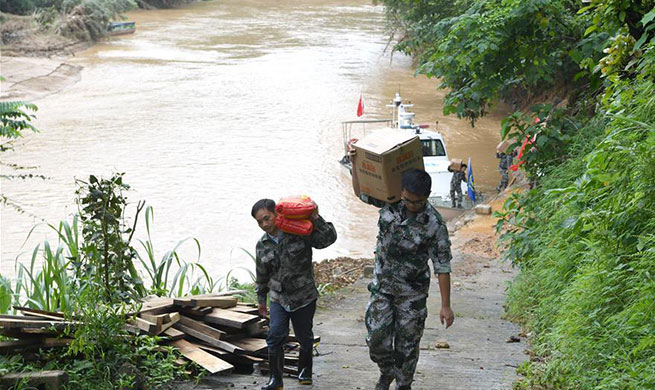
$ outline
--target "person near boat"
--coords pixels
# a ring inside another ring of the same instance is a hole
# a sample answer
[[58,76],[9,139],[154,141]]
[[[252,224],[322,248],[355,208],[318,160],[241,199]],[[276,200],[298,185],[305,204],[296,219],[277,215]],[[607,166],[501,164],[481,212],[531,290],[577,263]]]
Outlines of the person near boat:
[[[264,233],[256,245],[256,289],[259,313],[264,317],[270,312],[270,323],[266,341],[269,354],[270,376],[269,381],[261,390],[278,390],[283,388],[283,375],[284,359],[283,346],[287,339],[289,331],[289,321],[293,323],[294,333],[300,344],[300,352],[298,364],[298,379],[301,384],[312,385],[313,320],[318,294],[313,273],[312,248],[321,249],[327,247],[336,241],[337,234],[333,224],[324,220],[320,215],[316,206],[310,218],[313,228],[311,234],[306,236],[282,232],[275,223],[277,215],[275,202],[270,199],[261,199],[253,205],[251,214]],[[267,298],[270,294],[270,305],[267,309]]]
[[395,379],[397,390],[410,390],[419,356],[419,345],[424,329],[427,312],[426,303],[430,281],[430,271],[427,260],[432,260],[434,271],[438,278],[441,300],[440,321],[449,328],[454,320],[454,314],[450,306],[450,263],[452,256],[447,228],[440,214],[428,201],[431,190],[431,179],[429,174],[419,169],[410,169],[403,174],[401,198],[399,202],[382,206],[379,212],[378,227],[379,231],[375,255],[375,266],[374,277],[367,287],[371,293],[365,316],[367,331],[367,342],[371,360],[377,364],[380,372],[375,390],[387,390]]
[[453,173],[450,183],[450,196],[453,208],[462,208],[463,193],[462,192],[462,183],[467,183],[467,179],[466,174],[467,164],[461,164],[459,169],[455,169],[451,166],[448,167],[448,171]]
[[499,159],[499,170],[501,173],[501,181],[497,188],[497,192],[501,192],[507,187],[509,180],[508,170],[512,166],[514,157],[517,154],[513,151],[508,153],[504,152],[497,152],[495,157]]

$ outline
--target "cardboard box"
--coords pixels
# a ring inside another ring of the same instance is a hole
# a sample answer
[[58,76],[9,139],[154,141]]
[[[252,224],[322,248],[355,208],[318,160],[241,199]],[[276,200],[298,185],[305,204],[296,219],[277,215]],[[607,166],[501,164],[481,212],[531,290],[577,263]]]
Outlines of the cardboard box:
[[450,167],[452,171],[459,171],[462,169],[462,165],[463,163],[462,159],[451,159],[449,168]]
[[512,142],[509,140],[504,140],[498,144],[496,149],[498,153],[505,153]]
[[420,138],[409,132],[396,129],[383,129],[369,135],[353,144],[356,152],[356,157],[353,162],[353,168],[357,174],[353,176],[353,187],[360,199],[370,197],[390,203],[394,203],[400,200],[402,173],[413,168],[424,169]]

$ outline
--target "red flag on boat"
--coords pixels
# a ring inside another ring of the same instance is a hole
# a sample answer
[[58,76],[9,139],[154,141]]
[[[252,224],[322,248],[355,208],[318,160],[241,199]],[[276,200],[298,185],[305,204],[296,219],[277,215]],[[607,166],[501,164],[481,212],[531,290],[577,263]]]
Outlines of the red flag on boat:
[[363,97],[360,93],[360,97],[357,109],[357,116],[360,117],[364,114],[364,104]]

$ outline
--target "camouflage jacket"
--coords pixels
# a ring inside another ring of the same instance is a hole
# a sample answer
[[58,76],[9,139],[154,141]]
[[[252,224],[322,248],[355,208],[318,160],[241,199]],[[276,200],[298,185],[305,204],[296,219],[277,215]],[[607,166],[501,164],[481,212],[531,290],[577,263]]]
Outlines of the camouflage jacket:
[[430,274],[428,263],[428,259],[432,260],[435,274],[451,272],[450,261],[452,257],[450,247],[450,241],[445,223],[436,209],[429,202],[422,212],[407,218],[408,212],[402,201],[401,202],[384,206],[379,212],[380,216],[378,222],[379,232],[375,256],[375,267],[374,278],[369,286],[370,292],[379,292],[396,296],[404,296],[418,294],[427,294],[429,288]]
[[453,175],[451,179],[451,186],[455,187],[460,186],[461,181],[462,182],[466,182],[466,176],[465,172],[461,171],[456,171],[458,172],[453,172]]
[[500,159],[499,164],[499,169],[502,170],[507,170],[512,165],[513,161],[514,153],[507,154],[503,153],[497,153],[497,158],[499,158]]
[[312,258],[312,248],[321,249],[327,247],[336,241],[337,235],[334,226],[319,216],[314,222],[314,228],[311,236],[304,236],[282,233],[278,244],[265,233],[256,245],[256,291],[259,303],[265,303],[268,292],[272,301],[278,302],[288,311],[293,311],[304,306],[319,296],[314,280]]

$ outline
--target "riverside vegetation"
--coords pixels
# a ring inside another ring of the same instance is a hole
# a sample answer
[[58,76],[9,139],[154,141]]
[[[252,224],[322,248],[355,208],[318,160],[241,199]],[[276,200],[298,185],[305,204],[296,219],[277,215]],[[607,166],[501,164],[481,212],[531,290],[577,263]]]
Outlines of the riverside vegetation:
[[[27,361],[22,354],[0,355],[0,376],[8,373],[58,369],[66,371],[70,379],[64,388],[77,389],[91,389],[160,388],[177,379],[203,373],[197,366],[181,367],[174,362],[180,356],[171,348],[158,345],[159,337],[135,336],[127,332],[125,325],[130,318],[128,314],[138,311],[139,301],[145,295],[178,296],[245,287],[229,275],[215,280],[199,262],[200,244],[194,239],[183,240],[157,260],[150,229],[154,218],[153,209],[139,201],[131,226],[127,224],[126,211],[128,204],[125,192],[130,188],[123,180],[123,174],[116,174],[108,179],[91,176],[86,181],[78,180],[77,201],[79,212],[72,220],[49,226],[58,238],[56,245],[47,240],[33,248],[29,263],[16,262],[17,275],[14,281],[0,275],[0,313],[13,312],[12,306],[62,312],[67,319],[79,321],[83,324],[64,334],[75,340],[65,349],[43,349]],[[0,102],[0,153],[11,150],[13,141],[23,136],[24,131],[38,131],[31,123],[37,109],[35,105],[20,101]],[[44,176],[22,173],[25,167],[0,163],[17,173],[2,173],[0,179],[25,180]],[[194,243],[199,257],[193,263],[179,258],[179,247],[187,242]],[[146,240],[138,240],[139,246],[135,247],[132,242],[140,213],[145,210]],[[0,193],[1,203],[23,213],[17,202]],[[246,301],[255,294],[246,292],[241,298]],[[19,383],[15,389],[29,388],[27,383]],[[137,272],[136,264],[144,271]]]
[[22,40],[28,35],[38,34],[55,35],[81,41],[95,41],[105,36],[110,22],[122,19],[122,14],[133,9],[140,8],[150,9],[155,8],[171,8],[195,1],[196,0],[5,0],[0,3],[0,23],[1,43],[8,44]]
[[[502,136],[520,143],[525,137],[536,140],[527,150],[523,167],[536,188],[511,195],[502,211],[496,214],[505,258],[521,269],[518,277],[509,287],[506,315],[521,322],[531,336],[532,358],[519,369],[525,377],[514,385],[518,389],[655,389],[655,208],[655,101],[655,1],[592,0],[588,3],[558,0],[380,0],[386,7],[390,29],[399,42],[394,48],[415,57],[418,72],[440,79],[444,88],[448,88],[444,109],[474,123],[498,99],[506,99],[521,108],[503,121]],[[52,277],[51,269],[62,267],[44,260],[44,271],[22,269],[26,284],[45,279],[54,290],[67,283],[94,283],[100,288],[88,289],[70,309],[90,316],[86,340],[102,336],[106,343],[84,343],[84,336],[71,354],[86,354],[90,359],[52,365],[68,364],[74,380],[100,383],[99,378],[111,376],[126,359],[149,372],[148,377],[172,378],[175,372],[168,364],[148,365],[150,338],[138,339],[139,347],[116,351],[127,342],[120,336],[120,325],[112,333],[100,332],[92,326],[109,327],[123,318],[115,314],[125,297],[103,287],[103,275],[81,275],[94,280],[78,280],[74,273],[68,279]],[[111,249],[105,258],[101,246],[81,252],[78,245],[80,256],[95,256],[94,260],[79,263],[101,271],[106,259],[133,259],[134,252]],[[5,280],[2,302],[10,302],[23,292],[30,297],[33,287],[13,287]],[[143,288],[128,268],[116,276],[128,287],[128,297]],[[65,261],[70,254],[65,243],[54,250],[44,244],[38,253]],[[25,367],[25,363],[12,357],[0,367]],[[120,233],[122,242],[129,241],[128,227],[110,229]],[[64,302],[67,295],[58,290],[48,296]],[[96,220],[91,230],[102,236],[102,223]],[[186,278],[186,289],[202,287]],[[108,370],[95,366],[105,357]],[[67,238],[66,225],[57,228]],[[172,277],[164,290],[171,292]],[[110,296],[117,304],[105,304]],[[102,348],[117,348],[111,354]],[[178,256],[168,257],[173,265]],[[114,248],[107,237],[107,248]],[[161,275],[169,273],[164,265]],[[83,308],[107,308],[91,311]]]
[[[150,295],[178,297],[226,290],[239,290],[239,299],[245,302],[256,302],[253,272],[245,267],[234,268],[215,280],[200,263],[201,245],[194,237],[181,240],[161,257],[157,257],[151,234],[154,217],[153,208],[139,201],[131,218],[126,215],[130,205],[126,195],[130,187],[123,180],[124,174],[118,173],[107,179],[91,176],[86,180],[77,180],[76,200],[78,212],[71,220],[48,226],[58,239],[56,243],[46,240],[32,249],[30,261],[16,261],[16,278],[12,280],[0,274],[0,314],[13,312],[15,306],[63,313],[66,319],[78,321],[82,324],[62,334],[74,340],[66,349],[44,348],[28,360],[23,354],[0,355],[0,376],[8,373],[58,369],[67,372],[69,379],[64,388],[77,389],[149,389],[175,386],[173,380],[201,376],[204,371],[193,363],[181,366],[175,362],[179,355],[173,348],[159,346],[160,337],[129,334],[125,325],[139,309],[141,298]],[[0,152],[11,150],[13,142],[27,131],[38,131],[31,123],[37,110],[35,105],[20,101],[0,102]],[[317,265],[318,290],[323,294],[353,281],[348,278],[360,269],[346,259],[336,259]],[[18,173],[2,173],[0,179],[25,180],[44,176],[20,173],[26,167],[2,164]],[[184,245],[192,245],[197,251],[197,258],[189,263],[180,257],[179,250]],[[18,212],[24,212],[16,201],[0,193],[2,203]],[[145,239],[134,239],[141,214],[145,227]],[[232,276],[237,269],[247,272],[251,281],[243,283]],[[340,264],[349,265],[350,269],[338,272]],[[25,382],[14,388],[28,388]],[[242,249],[253,261],[254,255]]]
[[504,119],[501,135],[519,145],[526,138],[535,140],[526,150],[524,169],[536,188],[511,194],[502,211],[495,214],[505,257],[521,270],[508,289],[507,316],[520,322],[531,336],[532,358],[518,369],[525,377],[515,383],[515,389],[655,389],[655,185],[655,1],[592,0],[587,2],[532,0],[380,0],[387,8],[389,27],[399,43],[394,48],[414,56],[420,73],[440,78],[442,88],[448,88],[444,111],[470,120],[473,124],[496,99],[505,99],[521,110]]

